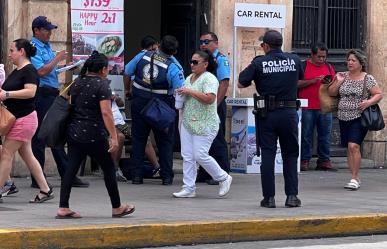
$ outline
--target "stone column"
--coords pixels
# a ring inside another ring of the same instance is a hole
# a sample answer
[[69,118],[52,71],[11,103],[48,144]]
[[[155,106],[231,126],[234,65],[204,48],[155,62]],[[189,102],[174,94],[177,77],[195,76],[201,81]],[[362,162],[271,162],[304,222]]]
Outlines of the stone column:
[[[386,42],[387,36],[387,26],[385,25],[387,22],[387,2],[382,0],[375,0],[371,1],[367,1],[367,27],[366,50],[368,57],[369,64],[368,73],[372,74],[378,82],[381,89],[385,89],[387,80],[386,69],[387,71],[387,46]],[[374,160],[376,167],[385,166],[387,157],[386,152],[387,149],[386,144],[387,129],[377,132],[369,132],[363,144],[363,157]],[[386,110],[387,104],[387,99],[384,92],[384,99],[379,104],[382,110]],[[386,117],[384,122],[387,122]]]
[[[71,48],[71,37],[68,36],[70,23],[69,16],[69,1],[65,0],[53,0],[49,1],[43,0],[14,0],[6,2],[4,13],[6,14],[5,27],[6,31],[5,38],[5,43],[10,44],[14,39],[22,38],[31,39],[32,35],[31,22],[38,15],[47,16],[51,22],[58,26],[58,29],[53,31],[51,38],[51,42],[54,50],[63,50],[67,48]],[[26,176],[30,174],[26,166],[17,153],[14,160],[12,172],[12,176]],[[57,174],[56,166],[51,153],[47,148],[46,153],[45,174],[50,175]],[[6,61],[7,68],[7,72],[10,72],[13,68],[11,61]],[[61,74],[60,81],[65,81],[65,76]]]

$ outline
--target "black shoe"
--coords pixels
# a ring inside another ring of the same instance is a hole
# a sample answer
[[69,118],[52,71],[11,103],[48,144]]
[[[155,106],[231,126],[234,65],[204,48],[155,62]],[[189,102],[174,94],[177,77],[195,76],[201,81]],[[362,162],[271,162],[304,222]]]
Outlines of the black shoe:
[[166,179],[162,179],[162,185],[172,185],[173,183],[173,178],[164,178]]
[[206,183],[209,185],[219,185],[219,182],[212,179],[208,179],[210,180],[206,180]]
[[301,205],[301,200],[295,195],[288,195],[285,204],[286,207],[300,207]]
[[89,187],[90,183],[89,185],[89,182],[85,181],[82,181],[80,178],[76,177],[75,178],[73,182],[72,187],[76,187],[85,188]]
[[261,201],[260,205],[261,207],[270,208],[276,208],[275,199],[274,197],[267,197],[269,198],[265,198]]
[[138,176],[134,176],[132,179],[132,184],[143,184],[143,178]]
[[32,188],[40,189],[36,182],[34,181],[33,181],[30,186]]

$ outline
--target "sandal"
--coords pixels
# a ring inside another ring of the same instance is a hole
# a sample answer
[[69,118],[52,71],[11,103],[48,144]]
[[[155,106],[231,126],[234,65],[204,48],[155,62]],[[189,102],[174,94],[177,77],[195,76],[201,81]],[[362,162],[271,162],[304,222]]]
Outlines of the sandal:
[[44,195],[44,197],[39,197],[39,194],[36,195],[34,199],[29,201],[29,203],[42,203],[46,201],[50,200],[54,198],[53,190],[51,187],[50,190],[47,192],[43,192],[45,191],[40,190],[40,194]]
[[117,214],[112,214],[112,218],[120,218],[130,214],[134,212],[135,210],[135,206],[133,205],[126,205],[126,207],[121,213]]
[[57,214],[55,217],[57,219],[75,219],[82,218],[82,217],[79,213],[72,211],[71,212],[64,215]]
[[355,179],[351,179],[350,182],[345,185],[344,188],[350,190],[358,190],[360,187],[360,181],[359,181]]

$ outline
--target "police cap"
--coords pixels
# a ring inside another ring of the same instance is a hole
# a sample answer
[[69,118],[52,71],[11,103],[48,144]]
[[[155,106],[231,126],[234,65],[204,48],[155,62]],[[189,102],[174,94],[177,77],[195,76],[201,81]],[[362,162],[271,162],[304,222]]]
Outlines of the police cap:
[[282,46],[283,41],[283,37],[282,37],[281,33],[275,30],[267,30],[264,35],[260,40],[264,43],[275,46]]

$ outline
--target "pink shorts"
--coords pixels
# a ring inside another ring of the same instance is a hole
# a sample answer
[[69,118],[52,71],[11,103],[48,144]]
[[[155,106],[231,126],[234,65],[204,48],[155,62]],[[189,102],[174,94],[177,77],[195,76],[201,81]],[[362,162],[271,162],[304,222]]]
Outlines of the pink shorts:
[[6,135],[6,139],[21,141],[26,142],[31,141],[31,140],[37,129],[38,125],[38,120],[37,116],[36,111],[33,111],[33,112],[26,116],[19,118],[16,119],[15,123],[12,127],[8,134]]

